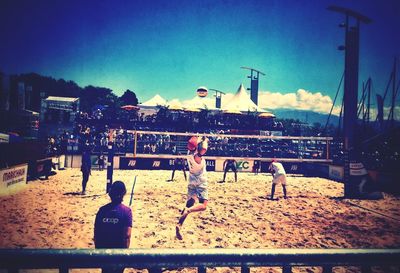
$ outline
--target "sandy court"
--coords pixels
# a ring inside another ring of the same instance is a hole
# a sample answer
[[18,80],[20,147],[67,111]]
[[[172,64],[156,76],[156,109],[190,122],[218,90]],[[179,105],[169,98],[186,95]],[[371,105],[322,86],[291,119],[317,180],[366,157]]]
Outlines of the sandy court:
[[[288,176],[288,199],[283,199],[281,187],[277,186],[275,196],[280,199],[276,201],[267,200],[271,186],[271,174],[238,173],[238,183],[233,182],[233,173],[228,173],[226,183],[220,183],[223,173],[209,172],[209,204],[206,212],[190,214],[182,229],[184,238],[181,242],[175,238],[175,226],[186,199],[187,183],[179,170],[175,175],[175,181],[167,182],[171,175],[171,171],[132,171],[115,170],[114,180],[122,180],[127,184],[128,194],[124,200],[124,204],[129,204],[131,190],[135,175],[137,175],[132,207],[134,220],[131,244],[131,248],[400,248],[400,198],[386,193],[384,200],[342,200],[343,192],[343,184],[320,178],[296,176]],[[69,169],[58,172],[47,180],[32,181],[22,190],[12,195],[0,197],[0,248],[93,248],[93,223],[99,207],[109,202],[109,197],[105,194],[106,180],[106,171],[93,171],[88,183],[87,194],[83,196],[79,194],[81,190],[81,172],[77,169]],[[232,269],[221,269],[217,272],[231,272]],[[281,272],[272,270],[262,270],[262,272]],[[191,272],[187,269],[179,272]]]

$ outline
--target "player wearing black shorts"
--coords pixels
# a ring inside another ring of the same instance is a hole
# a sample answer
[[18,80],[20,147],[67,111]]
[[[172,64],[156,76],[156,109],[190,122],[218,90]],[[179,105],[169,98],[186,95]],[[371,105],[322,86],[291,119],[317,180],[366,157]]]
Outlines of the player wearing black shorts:
[[[178,170],[182,170],[185,178],[185,182],[187,180],[186,171],[186,167],[185,160],[182,158],[176,158],[174,159],[172,175],[170,180],[167,181],[173,181],[174,179],[175,171]],[[178,155],[181,155],[179,152]]]
[[225,182],[226,175],[229,170],[232,170],[234,173],[235,178],[235,182],[237,182],[237,165],[236,160],[232,159],[226,159],[224,163],[224,173],[222,182]]

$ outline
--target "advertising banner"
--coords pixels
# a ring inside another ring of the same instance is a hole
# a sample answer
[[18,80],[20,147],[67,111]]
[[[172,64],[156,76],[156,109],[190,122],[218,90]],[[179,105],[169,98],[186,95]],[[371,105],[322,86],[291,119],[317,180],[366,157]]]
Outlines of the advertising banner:
[[[100,157],[99,155],[91,155],[91,161],[92,169],[101,169],[101,170],[106,168],[107,164],[107,155],[103,154],[101,158]],[[114,167],[115,169],[115,166]]]
[[286,173],[295,174],[302,174],[304,173],[303,168],[303,163],[299,162],[284,162],[283,165],[285,169]]
[[52,109],[68,111],[73,111],[74,109],[74,104],[70,102],[56,101],[48,101],[47,103],[47,107],[48,109]]
[[0,177],[1,181],[0,188],[0,194],[8,193],[7,192],[11,189],[9,188],[14,188],[20,185],[25,185],[27,181],[27,176],[28,166],[27,164],[23,164],[21,165],[16,166],[9,168],[0,170]]
[[120,164],[120,169],[126,170],[133,169],[150,170],[165,169],[171,169],[171,166],[169,162],[169,159],[163,159],[143,158],[142,158],[121,157],[120,159],[119,166]]
[[216,164],[215,160],[210,160],[206,159],[206,170],[209,171],[215,171],[215,164]]
[[[300,162],[281,162],[287,174],[304,174],[304,163]],[[268,169],[271,162],[261,162],[261,172],[266,173],[266,172],[270,172]]]
[[[238,172],[251,172],[253,168],[254,161],[252,160],[236,160],[236,167]],[[223,172],[224,170],[224,164],[225,160],[216,160],[216,162],[215,171],[219,171]]]
[[367,171],[364,167],[364,165],[360,162],[349,162],[350,172],[348,180],[349,181],[345,181],[345,193],[346,197],[353,198],[358,198],[365,194],[364,187],[368,180],[368,175]]
[[345,198],[369,199],[375,200],[385,198],[376,183],[373,182],[362,162],[354,161],[349,163],[349,174],[348,178],[344,180],[345,194]]
[[329,178],[338,181],[343,181],[344,177],[344,170],[343,166],[339,166],[329,165]]
[[[131,169],[150,170],[172,170],[174,165],[174,159],[164,158],[158,159],[160,158],[141,158],[125,157],[121,157],[119,163],[119,168],[127,170]],[[215,171],[215,160],[210,160],[206,159],[206,165],[207,171]]]

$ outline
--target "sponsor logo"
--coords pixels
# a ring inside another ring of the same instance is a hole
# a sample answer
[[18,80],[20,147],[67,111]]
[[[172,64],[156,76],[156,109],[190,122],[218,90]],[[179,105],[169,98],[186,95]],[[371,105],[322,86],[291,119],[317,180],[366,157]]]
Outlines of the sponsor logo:
[[103,223],[108,223],[117,224],[119,221],[119,219],[117,218],[103,218]]
[[206,160],[206,166],[213,167],[215,166],[215,161],[213,160]]
[[24,168],[22,169],[18,169],[7,172],[6,171],[3,175],[3,181],[6,181],[11,180],[20,176],[26,175],[25,174],[25,170]]
[[7,187],[11,186],[12,185],[16,184],[20,182],[23,182],[25,180],[22,176],[22,178],[20,178],[14,181],[8,182],[7,183]]
[[237,169],[249,169],[249,162],[247,161],[238,161],[236,165]]
[[364,165],[362,163],[358,162],[353,162],[351,163],[350,164],[350,168],[353,169],[360,169],[364,168]]
[[367,172],[362,163],[350,163],[350,175],[353,176],[360,176],[367,175]]
[[350,175],[353,176],[360,176],[367,175],[367,171],[364,169],[356,170],[352,170],[351,168],[350,173]]
[[157,168],[161,166],[160,165],[161,162],[157,160],[153,161],[153,163],[152,167],[153,167]]
[[136,160],[129,160],[128,165],[130,167],[135,167],[136,165]]
[[290,170],[293,171],[297,171],[298,169],[298,165],[291,165],[291,166]]

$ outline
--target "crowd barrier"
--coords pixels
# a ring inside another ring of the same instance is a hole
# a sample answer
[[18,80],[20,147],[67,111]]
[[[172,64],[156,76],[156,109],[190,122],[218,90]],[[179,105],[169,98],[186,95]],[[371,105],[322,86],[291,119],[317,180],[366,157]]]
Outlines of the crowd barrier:
[[58,269],[62,273],[66,273],[73,268],[100,268],[114,266],[129,268],[139,268],[150,269],[152,273],[161,272],[165,269],[189,268],[196,267],[198,272],[205,273],[208,267],[240,267],[242,273],[249,273],[252,267],[281,267],[283,273],[292,272],[292,267],[322,267],[324,273],[332,271],[334,267],[343,267],[356,266],[361,268],[362,272],[371,272],[371,267],[381,267],[384,272],[398,272],[400,265],[400,249],[77,249],[58,250],[54,249],[0,249],[0,268],[5,269],[11,272],[16,272],[20,269]]

